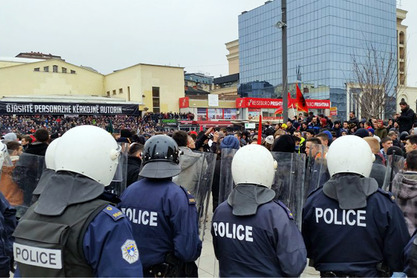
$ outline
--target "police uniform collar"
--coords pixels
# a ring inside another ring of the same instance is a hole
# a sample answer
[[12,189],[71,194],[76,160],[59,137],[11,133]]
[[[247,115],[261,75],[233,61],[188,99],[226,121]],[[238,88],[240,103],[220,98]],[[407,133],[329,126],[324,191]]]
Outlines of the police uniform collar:
[[354,209],[365,208],[367,205],[367,197],[375,193],[378,189],[378,185],[375,179],[371,178],[365,178],[358,175],[350,174],[341,174],[333,177],[323,185],[323,191],[326,196],[330,198],[338,201],[340,209]]
[[250,184],[239,184],[230,194],[228,198],[228,203],[233,209],[233,215],[238,216],[246,216],[255,215],[259,206],[263,204],[267,203],[271,201],[275,198],[275,192],[267,187]]
[[34,211],[39,214],[50,216],[60,216],[68,206],[89,201],[95,199],[103,193],[104,189],[103,185],[91,179],[81,175],[69,172],[58,172],[51,176],[44,188],[36,205]]

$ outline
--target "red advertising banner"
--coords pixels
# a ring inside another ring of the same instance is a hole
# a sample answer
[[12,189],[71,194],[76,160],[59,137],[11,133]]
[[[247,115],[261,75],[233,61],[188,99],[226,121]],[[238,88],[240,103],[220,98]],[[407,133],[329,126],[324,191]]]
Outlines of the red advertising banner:
[[189,107],[189,97],[182,97],[184,98],[179,98],[179,108],[185,108]]
[[320,100],[310,99],[306,99],[307,107],[310,109],[330,109],[330,100]]
[[[236,107],[239,108],[277,108],[281,106],[282,106],[282,99],[278,99],[256,98],[237,98],[236,101]],[[307,107],[310,109],[330,109],[330,100],[324,100],[306,99]]]

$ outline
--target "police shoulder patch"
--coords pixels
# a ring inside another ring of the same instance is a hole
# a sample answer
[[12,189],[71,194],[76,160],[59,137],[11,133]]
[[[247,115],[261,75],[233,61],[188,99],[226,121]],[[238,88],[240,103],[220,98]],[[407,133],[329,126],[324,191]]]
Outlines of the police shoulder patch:
[[131,264],[139,260],[139,252],[136,244],[134,240],[128,239],[130,240],[126,240],[124,244],[121,246],[121,250],[123,259],[127,261],[130,265]]
[[278,200],[275,200],[276,203],[283,208],[287,215],[289,219],[294,220],[294,218],[293,214],[290,210],[285,204]]
[[380,189],[378,189],[378,192],[382,193],[384,196],[388,198],[391,202],[395,203],[395,197],[391,192]]
[[194,196],[190,193],[191,192],[187,190],[183,187],[181,185],[180,187],[184,192],[186,195],[188,200],[188,204],[191,205],[195,205],[196,203]]
[[108,215],[115,221],[117,221],[125,216],[120,210],[113,206],[109,205],[107,205],[102,211],[106,213]]

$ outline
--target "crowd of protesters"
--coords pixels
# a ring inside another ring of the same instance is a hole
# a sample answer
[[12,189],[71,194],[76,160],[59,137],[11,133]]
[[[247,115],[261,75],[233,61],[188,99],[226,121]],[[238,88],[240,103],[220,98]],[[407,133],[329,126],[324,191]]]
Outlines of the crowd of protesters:
[[189,120],[193,120],[195,116],[191,113],[155,113],[149,112],[141,116],[114,115],[116,116],[96,115],[63,116],[45,115],[37,115],[33,116],[25,115],[17,115],[13,116],[5,115],[0,116],[0,133],[4,135],[11,132],[18,134],[32,134],[39,129],[45,129],[51,134],[61,135],[71,128],[80,125],[92,125],[100,127],[107,130],[112,133],[115,131],[118,132],[123,129],[128,129],[139,133],[143,132],[148,133],[152,133],[157,130],[161,130],[161,120],[166,119]]
[[[200,172],[193,168],[198,167],[196,152],[207,152],[217,154],[212,186],[213,212],[219,204],[219,184],[221,164],[221,154],[223,149],[237,150],[246,145],[260,144],[272,152],[307,154],[307,168],[325,164],[327,148],[338,138],[348,135],[355,135],[364,139],[375,157],[370,177],[375,179],[380,189],[385,187],[388,169],[392,171],[394,164],[390,163],[389,156],[396,155],[403,157],[401,162],[404,169],[395,172],[389,182],[393,184],[392,190],[399,198],[398,204],[403,212],[410,237],[417,228],[417,219],[415,215],[417,194],[409,194],[417,191],[417,129],[415,113],[403,100],[400,104],[401,112],[386,121],[377,118],[365,119],[357,119],[354,112],[349,112],[349,121],[334,121],[323,115],[305,114],[301,113],[284,123],[275,124],[265,123],[262,128],[262,134],[258,134],[257,130],[246,130],[236,131],[225,128],[208,128],[200,132],[175,130],[165,131],[161,128],[161,119],[179,119],[192,120],[195,116],[190,113],[185,114],[171,113],[145,113],[143,117],[121,116],[85,116],[73,117],[51,116],[1,116],[2,142],[6,145],[11,159],[11,164],[3,166],[3,172],[0,182],[0,190],[11,205],[17,208],[21,205],[33,202],[32,191],[22,190],[16,176],[26,177],[28,174],[16,174],[16,166],[20,156],[24,153],[44,157],[49,144],[73,127],[83,125],[94,125],[106,130],[119,142],[129,143],[128,154],[127,186],[137,181],[142,167],[142,154],[146,141],[154,135],[167,134],[175,141],[181,151],[179,162],[183,174],[173,177],[174,182],[181,185],[193,195],[195,188],[187,188],[188,183],[193,184],[194,174]],[[313,180],[321,179],[320,187],[331,178],[327,170],[319,173],[320,177],[309,177]],[[402,245],[396,249],[403,249]]]
[[[296,152],[305,152],[305,141],[313,137],[317,137],[328,147],[334,139],[344,135],[354,134],[361,137],[370,136],[376,138],[380,144],[381,154],[385,156],[383,146],[389,137],[393,145],[402,148],[405,154],[406,137],[417,133],[414,128],[416,119],[415,112],[404,102],[400,102],[401,113],[396,114],[391,118],[385,121],[377,118],[365,119],[358,119],[353,111],[349,113],[349,120],[341,121],[337,120],[333,121],[325,115],[315,115],[311,112],[307,114],[301,113],[284,123],[272,125],[268,123],[264,124],[261,141],[269,150],[275,151],[288,149],[288,146],[278,145],[276,141],[280,135],[291,135],[290,141],[294,140]],[[23,146],[34,141],[34,134],[37,130],[44,129],[49,133],[52,139],[57,138],[71,128],[80,125],[92,125],[100,127],[117,136],[124,130],[126,138],[126,130],[130,131],[129,140],[135,141],[139,140],[144,143],[143,138],[164,132],[161,120],[166,119],[193,120],[195,116],[191,113],[155,113],[149,112],[140,117],[122,115],[112,116],[95,115],[91,116],[57,116],[47,115],[25,116],[1,116],[0,131],[3,138],[15,137],[21,141]],[[195,149],[208,150],[213,148],[201,143],[213,136],[223,138],[233,131],[223,128],[217,128],[198,133],[194,131],[190,133],[194,140],[199,139]],[[242,146],[258,140],[257,130],[243,130],[234,133]]]

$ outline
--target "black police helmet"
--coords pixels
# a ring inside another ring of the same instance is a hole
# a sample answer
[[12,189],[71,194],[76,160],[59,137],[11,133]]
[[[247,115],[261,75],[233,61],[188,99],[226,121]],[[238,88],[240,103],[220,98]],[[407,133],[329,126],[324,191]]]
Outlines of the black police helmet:
[[142,157],[143,162],[142,163],[143,167],[140,172],[139,175],[146,178],[154,178],[159,179],[172,177],[177,175],[181,172],[181,168],[179,164],[179,149],[177,144],[171,137],[164,135],[156,135],[147,140],[144,146]]

